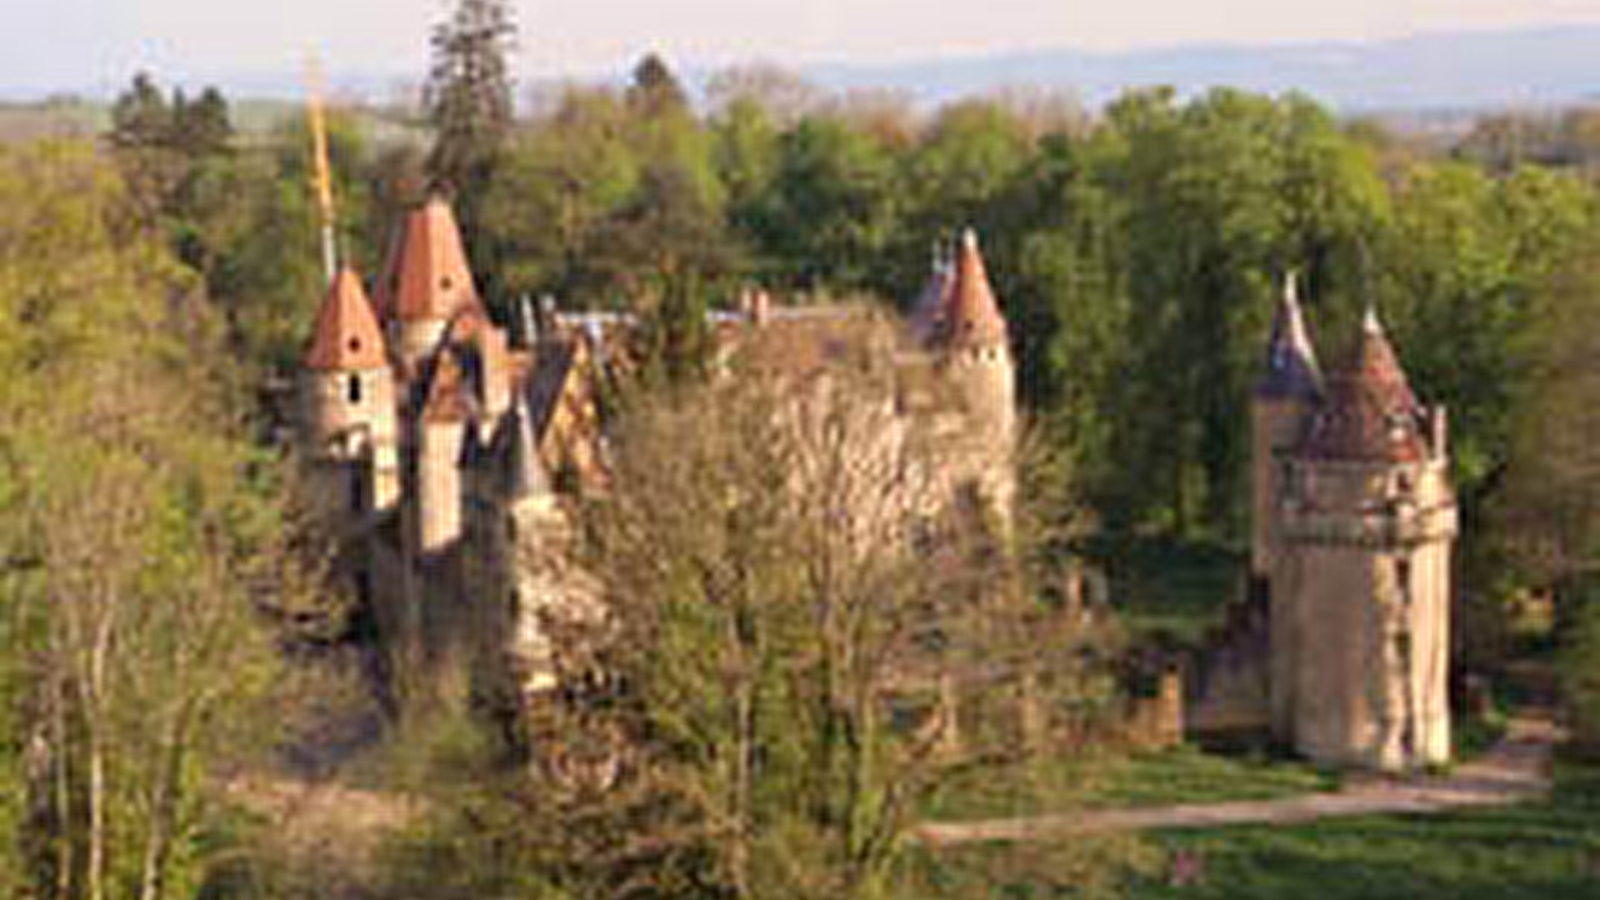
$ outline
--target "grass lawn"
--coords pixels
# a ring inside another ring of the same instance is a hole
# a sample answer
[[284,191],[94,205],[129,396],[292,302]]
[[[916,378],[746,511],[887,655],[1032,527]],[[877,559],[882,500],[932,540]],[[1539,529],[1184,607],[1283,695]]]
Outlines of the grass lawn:
[[1043,761],[1024,774],[975,769],[948,779],[925,811],[925,818],[938,821],[956,821],[1038,815],[1078,808],[1105,808],[1270,799],[1339,788],[1338,777],[1301,763],[1266,758],[1209,754],[1189,745],[1167,751],[1114,758]]
[[1198,861],[1198,882],[1178,888],[1162,880],[1132,885],[1127,895],[1138,900],[1169,898],[1247,900],[1273,898],[1452,900],[1600,898],[1600,769],[1582,769],[1568,765],[1558,770],[1558,788],[1550,801],[1436,816],[1379,816],[1292,826],[1244,826],[1211,831],[1159,833],[1148,838],[1170,853],[1191,853]]

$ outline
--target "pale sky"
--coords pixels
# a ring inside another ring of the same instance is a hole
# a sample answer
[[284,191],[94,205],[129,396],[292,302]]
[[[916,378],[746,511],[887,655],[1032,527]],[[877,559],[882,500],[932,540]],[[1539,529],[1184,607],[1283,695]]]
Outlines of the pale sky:
[[[525,78],[619,73],[646,50],[662,51],[675,66],[708,66],[755,59],[787,64],[829,62],[860,64],[1043,48],[1114,50],[1192,42],[1252,43],[1397,37],[1421,31],[1600,22],[1599,0],[1066,0],[514,0],[521,27],[518,73]],[[0,32],[0,93],[125,83],[134,68],[151,68],[166,80],[299,71],[308,53],[319,54],[330,73],[421,75],[426,65],[428,27],[448,9],[447,0],[6,0],[6,28]]]

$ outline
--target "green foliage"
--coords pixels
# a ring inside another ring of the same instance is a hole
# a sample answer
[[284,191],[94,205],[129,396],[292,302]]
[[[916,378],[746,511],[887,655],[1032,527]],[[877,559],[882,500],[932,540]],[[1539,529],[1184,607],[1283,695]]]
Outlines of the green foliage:
[[781,136],[776,170],[767,197],[748,212],[750,241],[766,265],[763,273],[780,284],[811,290],[826,288],[841,291],[882,286],[884,256],[894,239],[899,206],[898,179],[893,155],[882,142],[834,117],[809,117]]
[[9,337],[0,343],[0,366],[8,388],[0,397],[0,602],[6,622],[4,693],[15,701],[3,746],[29,748],[26,767],[8,759],[4,797],[27,799],[26,842],[3,834],[5,848],[27,847],[29,857],[5,868],[45,897],[166,896],[188,892],[202,868],[199,839],[209,812],[202,785],[218,759],[256,741],[247,713],[272,679],[273,647],[253,604],[281,575],[270,551],[280,531],[272,500],[247,473],[265,463],[245,450],[232,414],[236,385],[218,350],[218,331],[194,289],[194,278],[136,226],[122,180],[89,146],[46,144],[0,154],[0,318]]
[[480,216],[512,127],[514,109],[511,57],[516,31],[510,5],[503,0],[457,0],[449,18],[436,26],[432,38],[432,63],[424,95],[427,118],[435,134],[427,165],[434,187],[450,196],[480,275],[493,283],[497,272],[493,257],[483,255],[487,245],[478,242]]

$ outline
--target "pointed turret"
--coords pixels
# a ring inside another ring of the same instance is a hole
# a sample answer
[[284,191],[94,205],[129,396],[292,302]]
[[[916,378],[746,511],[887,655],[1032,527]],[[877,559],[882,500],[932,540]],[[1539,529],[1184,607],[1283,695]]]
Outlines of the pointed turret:
[[327,480],[321,496],[352,498],[340,508],[343,513],[361,515],[390,508],[398,497],[397,439],[393,379],[383,335],[374,312],[355,272],[346,267],[337,272],[321,304],[300,381],[302,429],[309,457],[321,467],[309,477]]
[[1302,442],[1278,461],[1284,471],[1274,506],[1277,517],[1270,581],[1272,637],[1271,692],[1276,736],[1303,756],[1323,764],[1403,771],[1447,763],[1451,754],[1449,699],[1453,544],[1459,528],[1442,411],[1420,406],[1375,312],[1368,311],[1351,354],[1329,373],[1326,393]]
[[969,229],[964,232],[951,275],[943,309],[935,334],[935,341],[951,349],[967,349],[1005,346],[1007,339],[1006,325],[989,282],[975,231]]
[[464,310],[481,308],[457,223],[449,204],[436,197],[409,213],[392,246],[391,256],[386,265],[385,276],[377,291],[380,309],[385,318],[406,322],[422,320],[447,320]]
[[408,214],[392,245],[390,257],[376,291],[379,313],[395,338],[406,378],[422,370],[422,362],[436,350],[450,322],[461,315],[483,315],[483,308],[477,294],[458,227],[449,205],[436,197]]
[[922,341],[932,341],[940,331],[953,282],[953,265],[940,246],[935,244],[929,278],[914,305],[910,324],[914,337]]
[[304,360],[305,368],[317,371],[354,371],[380,369],[387,366],[384,340],[377,318],[356,274],[346,266],[337,272],[322,302],[317,318],[310,346]]
[[1257,388],[1258,397],[1315,400],[1322,395],[1323,380],[1314,349],[1308,334],[1299,300],[1296,275],[1291,272],[1285,282],[1284,292],[1275,315],[1268,346],[1266,371]]
[[1375,312],[1368,309],[1353,356],[1330,380],[1327,401],[1314,419],[1303,453],[1310,458],[1399,462],[1420,460],[1427,454],[1422,411]]

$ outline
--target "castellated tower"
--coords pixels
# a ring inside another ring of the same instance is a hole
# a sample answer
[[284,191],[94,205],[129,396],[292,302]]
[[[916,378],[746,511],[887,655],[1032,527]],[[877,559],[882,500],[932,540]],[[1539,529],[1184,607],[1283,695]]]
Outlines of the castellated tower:
[[400,490],[395,390],[383,337],[370,303],[355,273],[346,267],[337,273],[320,308],[301,378],[301,424],[312,465],[308,476],[316,482],[312,495],[323,499],[331,517],[360,521],[371,513],[388,511],[398,503]]
[[[1448,689],[1451,558],[1458,518],[1451,484],[1444,410],[1423,408],[1417,401],[1376,316],[1369,312],[1351,360],[1329,378],[1324,398],[1311,409],[1302,435],[1273,467],[1257,467],[1258,489],[1273,499],[1269,526],[1257,530],[1256,560],[1266,565],[1272,622],[1271,688],[1274,727],[1280,739],[1318,762],[1398,771],[1447,762],[1450,756]],[[1270,448],[1293,429],[1289,406],[1278,420],[1272,408],[1258,405],[1256,448]]]

